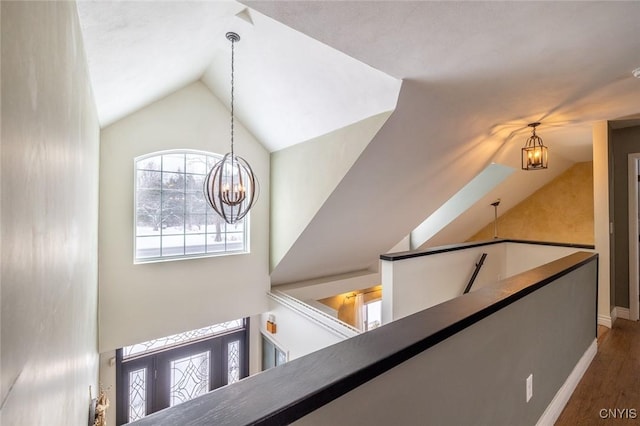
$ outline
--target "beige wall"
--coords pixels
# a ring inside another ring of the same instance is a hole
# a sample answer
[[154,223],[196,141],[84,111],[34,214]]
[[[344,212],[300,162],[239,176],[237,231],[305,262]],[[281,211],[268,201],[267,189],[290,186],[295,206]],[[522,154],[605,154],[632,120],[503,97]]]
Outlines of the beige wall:
[[611,150],[611,132],[607,121],[601,121],[594,124],[592,133],[593,138],[594,212],[594,229],[595,251],[599,254],[598,265],[598,323],[610,327],[612,326],[611,311],[615,303],[614,283],[611,265],[614,260],[612,246],[610,240],[610,222],[612,215],[611,207],[612,183],[609,161]]
[[[235,128],[235,152],[250,163],[259,180],[260,197],[250,214],[250,253],[140,264],[133,264],[134,200],[134,159],[141,155],[168,149],[193,149],[225,154],[229,149],[229,110],[200,82],[196,82],[137,112],[103,129],[101,133],[100,160],[100,215],[99,322],[100,378],[103,383],[115,384],[115,366],[109,364],[115,349],[132,344],[242,317],[260,314],[268,309],[266,293],[269,288],[269,155],[259,142],[236,119]],[[251,349],[251,368],[259,364],[260,351]],[[255,330],[251,343],[258,347]],[[115,414],[115,399],[111,406]]]
[[98,377],[97,329],[97,263],[99,127],[90,85],[75,2],[13,2],[1,1],[2,77],[2,129],[1,290],[2,294],[1,317],[1,381],[2,385],[0,425],[87,425],[90,385],[96,396]]
[[196,82],[102,130],[100,160],[100,353],[127,345],[263,312],[267,309],[266,293],[269,288],[269,155],[259,142],[237,121],[235,127],[235,151],[250,163],[260,182],[261,195],[250,214],[250,253],[141,264],[133,264],[134,200],[134,159],[138,156],[167,149],[193,149],[224,153],[229,150],[229,111],[201,82]]
[[[582,162],[574,165],[510,210],[501,214],[498,219],[498,236],[504,238],[586,244],[594,244],[593,166],[593,162]],[[468,240],[470,241],[484,240],[493,238],[494,232],[494,224],[490,223]],[[529,172],[533,180],[536,172]]]

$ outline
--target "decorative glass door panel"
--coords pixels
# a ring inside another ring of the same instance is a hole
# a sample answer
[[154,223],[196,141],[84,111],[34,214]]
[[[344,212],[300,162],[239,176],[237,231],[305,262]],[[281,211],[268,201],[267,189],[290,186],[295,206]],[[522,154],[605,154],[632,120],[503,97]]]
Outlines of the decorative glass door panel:
[[170,406],[175,405],[201,395],[209,391],[210,383],[209,377],[210,375],[210,352],[208,351],[194,355],[181,358],[171,362]]
[[[199,329],[189,333],[189,339],[178,339],[174,336],[121,349],[116,352],[116,424],[121,425],[141,418],[156,411],[193,399],[219,387],[236,382],[248,375],[248,318],[236,323],[225,323],[225,328],[212,326],[216,334],[198,339],[194,336],[201,334]],[[182,344],[175,343],[179,340],[188,340]],[[156,343],[170,341],[169,345]]]
[[227,348],[227,383],[230,384],[239,381],[240,377],[240,341],[233,341],[228,343]]
[[129,378],[128,399],[129,403],[128,420],[130,422],[143,418],[146,414],[147,379],[146,381],[147,371],[146,367],[129,372]]

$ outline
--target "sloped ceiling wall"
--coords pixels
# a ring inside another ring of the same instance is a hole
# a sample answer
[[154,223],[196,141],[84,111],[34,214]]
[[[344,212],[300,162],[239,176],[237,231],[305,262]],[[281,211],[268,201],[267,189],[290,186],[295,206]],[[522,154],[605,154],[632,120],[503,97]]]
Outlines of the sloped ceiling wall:
[[281,260],[333,191],[377,132],[384,124],[391,112],[385,112],[320,137],[276,152],[271,154],[271,214],[270,261],[272,270]]
[[470,181],[466,185],[410,233],[410,248],[413,250],[418,249],[434,237],[437,233],[470,209],[470,207],[494,188],[515,171],[515,169],[510,167],[494,163],[492,163]]
[[475,142],[473,135],[481,133],[480,127],[469,120],[463,124],[450,119],[451,111],[470,107],[459,103],[455,97],[413,81],[404,81],[396,109],[342,180],[272,273],[272,283],[280,284],[375,267],[379,255],[392,247],[484,168],[488,164],[499,143],[488,141],[482,145]]
[[[288,27],[258,12],[249,10],[253,23],[249,27],[243,20],[238,30],[242,39],[236,44],[235,65],[236,92],[235,114],[271,153],[321,136],[394,108],[401,83],[399,79],[392,77],[302,33]],[[226,105],[230,104],[229,75],[230,71],[229,46],[223,45],[203,74],[202,80]]]

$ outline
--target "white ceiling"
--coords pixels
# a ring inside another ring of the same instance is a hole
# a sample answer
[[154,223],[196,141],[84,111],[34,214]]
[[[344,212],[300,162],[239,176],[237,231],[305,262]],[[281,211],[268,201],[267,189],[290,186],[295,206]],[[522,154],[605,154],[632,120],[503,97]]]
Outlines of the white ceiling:
[[78,8],[100,121],[103,127],[201,77],[224,102],[229,103],[229,42],[223,37],[227,30],[240,32],[242,39],[237,47],[237,109],[239,119],[272,151],[306,140],[393,108],[399,88],[398,79],[411,79],[439,89],[449,86],[459,89],[456,95],[469,102],[502,110],[498,121],[483,123],[486,136],[507,138],[513,129],[523,129],[528,121],[541,120],[540,134],[552,125],[574,125],[553,143],[561,155],[585,160],[590,155],[588,131],[593,120],[612,119],[638,114],[640,80],[633,78],[630,72],[640,65],[640,2],[520,2],[268,1],[224,1],[78,1]]
[[585,146],[590,144],[590,138],[584,139],[585,130],[594,120],[613,119],[640,111],[640,81],[631,74],[640,64],[640,2],[428,2],[414,1],[404,2],[384,1],[310,2],[288,1],[261,2],[243,1],[248,5],[279,21],[397,78],[416,80],[433,87],[458,86],[460,95],[471,103],[503,109],[498,121],[484,123],[487,135],[493,134],[496,128],[514,126],[525,127],[528,121],[539,120],[544,123],[539,130],[543,136],[547,126],[575,124],[576,133],[565,132],[557,145]]
[[[399,79],[404,80],[396,111],[312,221],[272,275],[273,280],[283,283],[363,269],[376,264],[376,259],[430,215],[492,161],[518,168],[519,156],[514,156],[528,135],[528,122],[541,121],[538,133],[549,147],[552,168],[555,154],[563,158],[557,164],[591,160],[591,128],[594,121],[636,117],[640,110],[640,81],[630,73],[640,65],[640,2],[577,2],[267,1],[245,2],[252,23],[234,16],[245,7],[235,2],[80,2],[79,9],[93,86],[102,126],[110,123],[200,77],[222,101],[228,102],[228,44],[223,33],[235,29],[243,37],[237,47],[237,117],[273,152],[395,107]],[[502,198],[515,200],[531,187],[526,181],[539,179],[543,174],[516,172],[518,184],[505,183]]]
[[226,105],[230,104],[230,65],[231,45],[224,35],[228,31],[235,31],[242,37],[235,47],[235,115],[271,152],[317,137],[394,108],[401,82],[324,44],[312,39],[234,1],[168,2],[96,2],[80,1],[78,8],[100,122],[103,127],[200,78]]
[[200,2],[79,1],[77,5],[93,90],[100,122],[103,127],[147,105],[200,78],[206,68],[212,61],[218,48],[222,46],[225,29],[233,16],[244,7],[234,2],[220,2],[215,4]]

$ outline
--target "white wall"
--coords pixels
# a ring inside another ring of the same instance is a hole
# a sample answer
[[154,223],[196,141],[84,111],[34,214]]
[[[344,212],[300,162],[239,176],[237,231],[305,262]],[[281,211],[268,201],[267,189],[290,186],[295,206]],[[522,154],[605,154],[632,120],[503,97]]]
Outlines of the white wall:
[[381,271],[383,290],[383,322],[398,319],[462,295],[465,288],[482,253],[488,254],[471,290],[474,291],[503,279],[537,267],[584,249],[544,245],[517,243],[500,243],[395,261],[382,261]]
[[578,251],[592,251],[589,250],[566,247],[542,245],[514,243],[505,243],[506,247],[506,273],[505,277],[509,277],[569,255]]
[[387,322],[389,313],[395,320],[461,295],[473,273],[476,264],[484,252],[488,255],[471,291],[473,291],[504,277],[506,270],[506,248],[504,244],[493,244],[484,246],[391,262],[382,260],[383,312],[383,322]]
[[2,386],[0,423],[4,425],[87,425],[90,385],[96,396],[98,379],[97,326],[97,264],[99,128],[89,81],[75,2],[5,2],[1,4],[2,52],[2,209],[1,310],[2,332],[1,352]]
[[[285,306],[273,300],[269,300],[269,310],[263,314],[260,324],[260,330],[282,349],[288,354],[288,360],[292,360],[344,340],[344,337],[339,336],[326,328]],[[274,334],[267,332],[266,327],[266,322],[270,314],[274,316],[278,331]]]
[[235,126],[235,152],[247,159],[257,174],[261,189],[260,199],[251,211],[250,226],[250,254],[244,254],[133,265],[134,199],[134,157],[153,152],[171,149],[193,149],[224,153],[229,150],[229,112],[202,83],[196,82],[102,130],[100,160],[100,333],[99,342],[100,352],[151,339],[263,312],[267,309],[266,293],[269,287],[268,241],[269,229],[269,154],[237,120]]

